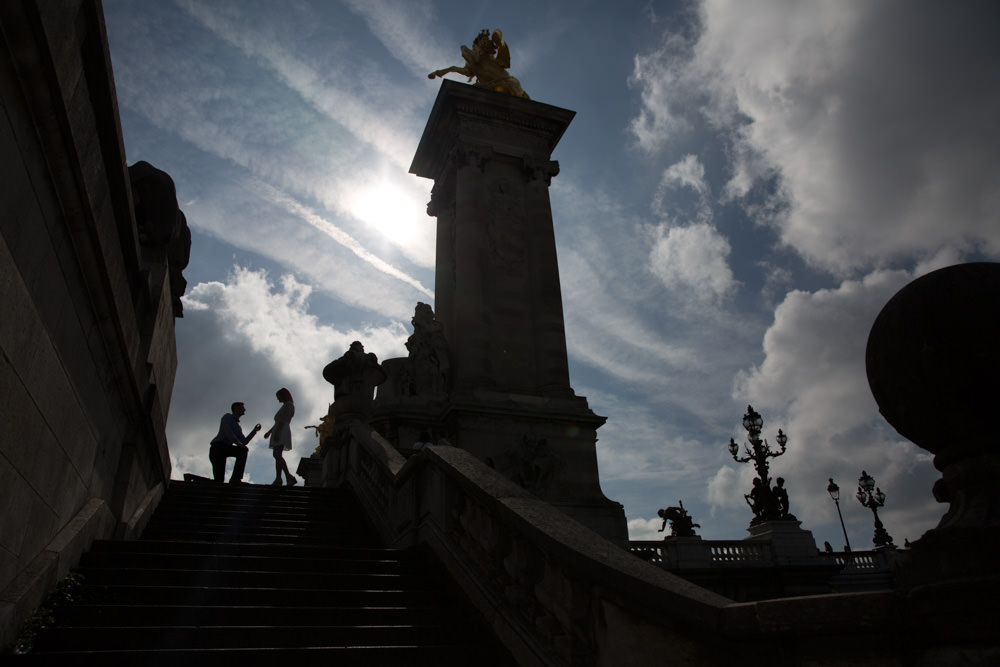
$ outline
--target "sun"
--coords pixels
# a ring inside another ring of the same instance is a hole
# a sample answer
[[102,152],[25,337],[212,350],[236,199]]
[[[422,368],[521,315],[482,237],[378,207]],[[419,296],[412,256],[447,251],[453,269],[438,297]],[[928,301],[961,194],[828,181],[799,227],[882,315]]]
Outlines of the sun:
[[384,236],[398,245],[413,239],[419,232],[419,222],[423,212],[424,204],[414,196],[387,182],[362,189],[352,200],[350,209],[353,216],[377,230]]

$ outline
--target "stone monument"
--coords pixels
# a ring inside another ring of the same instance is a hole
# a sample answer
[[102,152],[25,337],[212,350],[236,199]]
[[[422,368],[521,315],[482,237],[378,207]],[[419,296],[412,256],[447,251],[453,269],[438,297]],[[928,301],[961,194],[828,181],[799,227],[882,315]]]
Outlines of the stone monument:
[[407,448],[419,431],[426,431],[472,453],[530,491],[612,541],[624,545],[628,538],[623,506],[606,498],[599,487],[595,432],[604,422],[570,386],[565,331],[552,216],[548,188],[559,167],[550,155],[576,113],[514,95],[445,80],[441,87],[409,172],[435,181],[427,213],[437,218],[435,309],[420,303],[414,316],[414,335],[408,343],[411,357],[384,362],[389,379],[379,393],[372,422],[389,440]]

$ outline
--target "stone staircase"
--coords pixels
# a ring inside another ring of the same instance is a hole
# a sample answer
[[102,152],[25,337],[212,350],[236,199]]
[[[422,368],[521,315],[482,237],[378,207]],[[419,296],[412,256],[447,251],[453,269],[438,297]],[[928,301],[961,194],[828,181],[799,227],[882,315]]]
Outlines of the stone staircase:
[[382,548],[363,511],[348,491],[173,481],[140,541],[97,541],[76,568],[84,583],[74,594],[75,604],[57,609],[55,626],[41,630],[30,653],[7,660],[29,664],[171,665],[175,667],[238,665],[512,665],[510,658],[488,632],[482,619],[450,590],[449,578],[425,554]]

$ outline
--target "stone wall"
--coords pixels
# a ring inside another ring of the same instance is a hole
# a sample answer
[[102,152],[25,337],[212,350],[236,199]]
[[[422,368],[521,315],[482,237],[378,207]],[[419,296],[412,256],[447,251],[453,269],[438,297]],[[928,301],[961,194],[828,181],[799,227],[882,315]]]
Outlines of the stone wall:
[[0,2],[0,259],[0,425],[0,488],[5,496],[0,521],[0,647],[10,642],[18,628],[94,539],[138,534],[169,481],[170,466],[164,432],[176,363],[168,263],[139,247],[101,6],[97,0]]

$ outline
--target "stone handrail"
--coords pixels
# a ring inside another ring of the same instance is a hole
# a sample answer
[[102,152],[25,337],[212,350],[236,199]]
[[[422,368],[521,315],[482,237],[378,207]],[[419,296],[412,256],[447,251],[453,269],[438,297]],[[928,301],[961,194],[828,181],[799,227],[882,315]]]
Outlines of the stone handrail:
[[[741,664],[764,664],[777,656],[773,651],[789,633],[801,642],[812,633],[828,635],[832,626],[854,622],[841,601],[832,622],[820,596],[812,598],[809,608],[793,600],[767,603],[737,603],[684,580],[617,547],[508,480],[464,450],[446,446],[430,446],[407,460],[363,421],[345,423],[324,449],[324,477],[326,485],[349,484],[387,545],[402,548],[420,546],[433,552],[520,665],[659,665],[670,655],[672,664],[719,664],[739,652]],[[869,611],[895,605],[891,597],[864,594],[856,599]],[[869,655],[881,654],[875,641]],[[721,551],[718,558],[729,558],[733,552]]]

